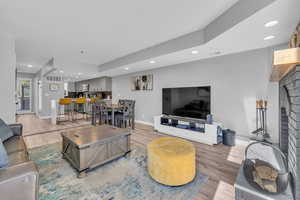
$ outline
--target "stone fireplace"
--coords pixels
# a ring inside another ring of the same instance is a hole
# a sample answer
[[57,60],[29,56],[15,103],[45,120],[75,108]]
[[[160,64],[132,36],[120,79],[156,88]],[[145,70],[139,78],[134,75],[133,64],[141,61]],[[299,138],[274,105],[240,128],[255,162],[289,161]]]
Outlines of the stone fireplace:
[[282,78],[279,82],[279,94],[280,116],[280,127],[279,144],[282,151],[287,155],[288,161],[288,167],[293,177],[293,182],[292,180],[293,187],[293,191],[296,199],[300,199],[300,66],[297,66]]

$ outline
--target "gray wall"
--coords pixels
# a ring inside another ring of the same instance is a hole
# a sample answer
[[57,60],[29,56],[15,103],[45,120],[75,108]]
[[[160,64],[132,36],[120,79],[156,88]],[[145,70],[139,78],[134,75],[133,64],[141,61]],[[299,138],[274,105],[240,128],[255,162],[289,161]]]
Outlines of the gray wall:
[[[269,131],[272,136],[274,141],[278,141],[278,83],[273,83],[269,82],[272,59],[273,48],[268,48],[224,56],[193,62],[166,67],[154,70],[116,77],[113,78],[112,92],[113,96],[113,102],[117,102],[121,98],[136,99],[136,120],[148,123],[153,123],[153,116],[162,114],[162,88],[175,87],[204,86],[211,85],[211,111],[215,120],[220,122],[227,127],[236,130],[239,135],[249,137],[251,131],[255,130],[255,105],[256,99],[263,98],[269,100],[268,119],[268,123]],[[153,91],[131,91],[130,82],[130,76],[135,75],[148,74],[152,73],[154,77],[153,86]]]
[[15,121],[16,107],[15,90],[16,64],[15,43],[13,38],[6,34],[0,32],[0,92],[1,96],[0,105],[0,118],[4,120],[5,122],[10,123],[14,123]]

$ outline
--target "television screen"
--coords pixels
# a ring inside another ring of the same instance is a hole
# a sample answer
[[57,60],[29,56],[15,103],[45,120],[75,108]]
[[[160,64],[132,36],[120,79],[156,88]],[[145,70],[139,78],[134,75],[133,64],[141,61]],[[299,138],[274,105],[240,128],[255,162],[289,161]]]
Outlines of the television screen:
[[163,88],[162,90],[163,106],[162,111],[163,109],[163,114],[168,115],[201,119],[206,119],[207,115],[211,112],[210,108],[211,90],[210,85],[205,87],[195,87],[173,88]]

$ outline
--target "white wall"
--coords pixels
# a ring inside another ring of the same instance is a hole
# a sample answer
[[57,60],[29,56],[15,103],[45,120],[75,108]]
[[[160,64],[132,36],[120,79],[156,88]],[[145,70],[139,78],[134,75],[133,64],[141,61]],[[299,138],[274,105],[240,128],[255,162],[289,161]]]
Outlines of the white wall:
[[[40,70],[36,75],[35,73],[34,83],[35,81],[36,101],[35,99],[36,105],[35,104],[36,110],[36,114],[41,118],[50,118],[51,116],[51,100],[57,100],[64,97],[64,82],[61,81],[57,82],[52,82],[47,80],[47,77],[42,76],[42,70]],[[58,86],[58,90],[52,91],[50,89],[50,84],[57,84]],[[41,95],[40,92],[40,87],[41,89]],[[41,109],[38,107],[41,106]],[[41,103],[41,105],[38,104]],[[48,66],[43,66],[46,67]]]
[[1,96],[0,101],[0,118],[4,120],[7,123],[14,123],[15,121],[16,106],[15,101],[15,77],[16,63],[15,44],[14,39],[8,35],[4,33],[0,33],[0,92]]
[[51,91],[50,88],[50,84],[53,84],[53,82],[51,82],[47,81],[45,77],[42,77],[40,84],[42,84],[42,110],[40,110],[37,112],[39,117],[42,118],[50,118],[51,116],[51,101],[53,100],[57,100],[64,97],[64,83],[62,82],[56,82],[54,83],[58,85],[58,90],[54,91]]
[[[204,86],[211,85],[211,111],[216,121],[220,121],[227,127],[236,131],[241,136],[250,137],[250,133],[255,129],[255,106],[256,99],[263,98],[269,100],[268,121],[268,127],[274,141],[278,141],[278,84],[269,82],[269,76],[271,65],[273,48],[268,48],[236,54],[223,56],[205,60],[171,66],[149,71],[116,77],[113,78],[112,89],[114,103],[121,98],[136,99],[136,120],[153,123],[153,116],[162,114],[162,88],[171,87]],[[154,83],[154,87],[153,91],[131,91],[129,76],[147,73],[153,73]]]

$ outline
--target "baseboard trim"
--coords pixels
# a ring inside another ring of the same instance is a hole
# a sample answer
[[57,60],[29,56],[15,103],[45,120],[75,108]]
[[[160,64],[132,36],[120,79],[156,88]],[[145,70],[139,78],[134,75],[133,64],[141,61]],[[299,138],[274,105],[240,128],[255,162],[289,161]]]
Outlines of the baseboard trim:
[[29,112],[20,112],[18,113],[17,111],[16,115],[23,115],[30,114],[34,114],[36,113],[31,111]]
[[39,116],[38,115],[39,119],[50,119],[52,117],[50,116]]
[[154,126],[154,124],[149,122],[139,120],[135,120],[135,123],[138,123],[151,126]]

